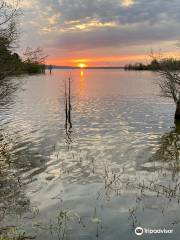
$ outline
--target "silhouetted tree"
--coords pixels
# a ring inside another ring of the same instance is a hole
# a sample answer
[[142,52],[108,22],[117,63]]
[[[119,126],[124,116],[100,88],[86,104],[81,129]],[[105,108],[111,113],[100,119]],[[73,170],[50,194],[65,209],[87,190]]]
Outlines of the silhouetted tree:
[[176,71],[172,71],[167,69],[160,69],[159,72],[161,77],[158,82],[159,86],[160,86],[161,90],[163,96],[172,98],[174,101],[176,105],[175,119],[178,120],[180,120],[180,73]]
[[45,71],[45,60],[47,57],[48,56],[44,55],[43,51],[39,46],[37,49],[33,49],[29,47],[28,46],[24,54],[24,62],[25,72],[30,73],[41,73]]
[[[8,48],[10,48],[11,44],[13,44],[17,38],[17,29],[16,27],[17,17],[20,13],[18,6],[19,2],[19,0],[11,0],[13,1],[7,0],[2,0],[0,4],[0,40],[1,38],[0,44],[6,44],[4,45]],[[6,42],[2,41],[2,39],[5,40],[6,38]]]
[[18,4],[18,0],[9,1],[5,0],[0,2],[0,99],[4,98],[6,96],[10,93],[15,89],[10,82],[11,81],[4,81],[5,78],[15,72],[18,72],[20,63],[20,59],[18,55],[18,54],[13,53],[13,47],[18,35],[17,33],[16,22],[16,17],[17,17],[19,13]]

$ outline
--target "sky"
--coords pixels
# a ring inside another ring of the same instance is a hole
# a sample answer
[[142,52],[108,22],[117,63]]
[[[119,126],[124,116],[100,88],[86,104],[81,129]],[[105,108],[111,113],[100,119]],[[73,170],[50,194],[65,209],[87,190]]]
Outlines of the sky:
[[146,62],[150,60],[149,55],[152,50],[157,53],[161,52],[164,57],[179,57],[180,47],[180,0],[30,0],[21,0],[21,6],[23,14],[20,19],[21,39],[21,46],[23,50],[28,46],[33,48],[42,47],[48,56],[47,64],[64,65],[78,66],[82,62],[88,66],[121,66],[128,63],[141,62]]

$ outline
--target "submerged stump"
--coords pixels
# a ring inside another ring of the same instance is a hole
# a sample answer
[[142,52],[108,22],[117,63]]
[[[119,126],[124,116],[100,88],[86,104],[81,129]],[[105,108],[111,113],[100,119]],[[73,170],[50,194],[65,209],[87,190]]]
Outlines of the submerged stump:
[[175,116],[175,120],[180,120],[180,100],[178,100],[178,102],[176,104],[176,109]]

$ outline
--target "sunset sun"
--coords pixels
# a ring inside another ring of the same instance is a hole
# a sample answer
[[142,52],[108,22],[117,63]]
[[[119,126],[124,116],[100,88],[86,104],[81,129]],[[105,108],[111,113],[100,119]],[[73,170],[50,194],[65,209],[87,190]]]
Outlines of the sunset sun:
[[78,67],[83,68],[87,67],[88,66],[84,63],[80,63],[79,65],[78,63]]

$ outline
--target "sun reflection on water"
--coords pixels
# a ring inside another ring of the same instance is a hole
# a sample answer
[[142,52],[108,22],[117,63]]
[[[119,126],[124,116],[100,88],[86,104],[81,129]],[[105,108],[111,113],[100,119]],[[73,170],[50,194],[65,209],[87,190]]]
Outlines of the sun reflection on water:
[[81,69],[80,74],[81,78],[85,77],[84,76],[84,71],[82,70]]
[[85,95],[85,81],[84,74],[85,76],[84,70],[81,69],[80,71],[80,75],[79,88],[80,95],[81,97]]

